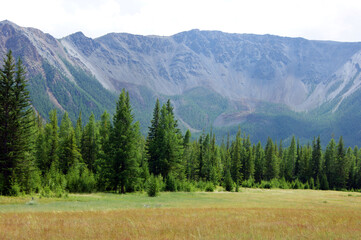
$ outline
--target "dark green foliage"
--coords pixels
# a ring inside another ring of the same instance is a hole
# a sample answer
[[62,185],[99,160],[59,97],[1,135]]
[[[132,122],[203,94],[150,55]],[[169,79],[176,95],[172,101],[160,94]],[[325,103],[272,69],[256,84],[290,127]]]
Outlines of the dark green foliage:
[[224,187],[226,191],[232,191],[233,189],[233,181],[229,170],[227,171],[226,172],[224,179]]
[[159,183],[159,179],[152,174],[151,175],[147,180],[146,187],[147,193],[149,197],[155,197],[159,195],[160,188]]
[[173,175],[171,174],[169,174],[165,179],[165,190],[168,191],[173,192],[177,191],[177,182]]
[[321,178],[320,185],[320,189],[323,190],[329,190],[329,185],[326,174],[323,174]]
[[205,187],[205,191],[208,192],[213,192],[215,189],[215,187],[213,183],[211,182],[207,182],[206,186]]
[[[319,136],[311,144],[301,146],[295,137],[284,142],[280,141],[279,145],[269,137],[264,149],[260,141],[257,145],[251,143],[250,136],[242,135],[239,127],[233,141],[229,136],[220,146],[216,144],[216,131],[202,132],[197,139],[191,140],[191,131],[187,130],[183,138],[170,99],[162,107],[157,99],[147,138],[141,137],[138,123],[134,123],[128,92],[124,90],[120,93],[112,123],[106,110],[97,122],[97,111],[90,115],[92,107],[86,111],[89,118],[87,124],[83,126],[81,112],[74,128],[71,116],[65,111],[61,116],[60,129],[58,125],[58,116],[55,110],[51,111],[47,123],[39,116],[34,115],[27,104],[8,112],[9,116],[23,116],[12,122],[5,122],[15,133],[18,128],[18,135],[0,125],[0,132],[12,145],[2,145],[1,152],[8,146],[22,151],[17,154],[8,154],[13,161],[4,161],[6,155],[1,155],[0,186],[1,194],[20,195],[24,193],[39,193],[43,196],[66,196],[67,192],[75,192],[112,191],[121,193],[146,190],[149,196],[155,196],[161,191],[214,191],[220,183],[226,191],[238,191],[240,186],[249,187],[293,189],[361,189],[361,154],[357,147],[345,149],[342,136],[337,145],[332,138],[323,153]],[[0,100],[2,110],[7,106],[15,106],[16,99],[21,99],[20,94],[25,88],[15,88],[13,95]],[[21,65],[15,66],[8,63],[8,69],[13,69],[13,77],[21,86],[23,82]],[[71,83],[62,83],[64,88],[59,88],[57,92],[67,100],[66,93],[72,94],[64,86]],[[58,72],[50,68],[46,73],[48,80],[57,76]],[[4,95],[7,82],[3,81],[0,89]],[[0,119],[5,119],[6,111],[2,111]],[[78,72],[78,78],[86,78],[83,73]],[[7,76],[2,69],[2,80]],[[95,97],[87,96],[96,102]],[[25,93],[22,99],[28,99]]]
[[178,126],[177,120],[175,120],[173,109],[169,101],[160,109],[159,101],[157,100],[153,115],[153,119],[148,133],[147,144],[149,168],[150,173],[167,177],[171,172],[176,178],[181,179],[184,177],[184,165],[182,161],[183,153],[183,138]]
[[81,144],[81,151],[83,159],[87,166],[90,171],[95,171],[95,166],[94,166],[99,153],[98,154],[99,148],[98,150],[99,145],[97,141],[98,138],[99,140],[98,134],[100,133],[98,133],[95,121],[95,117],[93,113],[89,116],[89,120],[82,133]]
[[67,190],[70,192],[80,192],[78,193],[84,192],[88,193],[93,192],[96,190],[96,181],[94,176],[93,173],[88,170],[85,166],[86,165],[78,164],[74,164],[74,165],[70,167],[66,176],[67,184]]
[[123,89],[120,95],[117,103],[116,112],[113,118],[113,128],[111,128],[109,139],[110,148],[108,154],[111,163],[112,171],[112,180],[113,190],[118,191],[118,190],[122,193],[134,191],[137,185],[139,170],[139,163],[137,157],[137,143],[140,139],[140,136],[138,123],[133,123],[133,117],[128,93]]
[[19,188],[24,191],[28,191],[26,184],[34,167],[34,162],[30,154],[33,140],[32,137],[32,130],[34,122],[32,119],[33,114],[30,104],[29,92],[26,87],[28,82],[25,78],[25,70],[20,59],[15,63],[10,50],[4,59],[4,64],[0,71],[0,159],[0,194],[10,194],[15,192],[12,190]]

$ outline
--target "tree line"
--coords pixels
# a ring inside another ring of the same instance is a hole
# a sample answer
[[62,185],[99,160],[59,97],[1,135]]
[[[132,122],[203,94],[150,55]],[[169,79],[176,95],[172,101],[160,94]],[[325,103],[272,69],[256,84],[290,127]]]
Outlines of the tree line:
[[29,93],[26,88],[25,71],[20,59],[15,62],[10,50],[4,59],[4,64],[0,72],[0,164],[0,195],[18,195],[22,193],[39,193],[45,196],[61,196],[69,192],[82,192],[105,191],[124,193],[158,188],[168,191],[190,191],[197,189],[211,191],[221,184],[227,191],[237,191],[239,186],[243,187],[332,189],[341,190],[361,189],[361,150],[344,146],[342,136],[337,142],[332,138],[324,151],[322,147],[320,137],[314,138],[311,144],[301,145],[293,136],[289,147],[283,147],[282,140],[278,144],[269,137],[265,146],[252,143],[249,137],[239,131],[234,139],[226,138],[218,146],[215,134],[203,132],[198,139],[193,141],[189,129],[183,135],[179,128],[170,99],[163,105],[157,100],[153,111],[153,115],[147,136],[142,136],[139,130],[139,123],[134,121],[128,92],[122,90],[117,101],[115,114],[111,116],[105,111],[97,122],[93,113],[84,126],[81,114],[74,125],[67,113],[63,113],[59,124],[56,109],[49,112],[49,121],[44,121],[31,107]]

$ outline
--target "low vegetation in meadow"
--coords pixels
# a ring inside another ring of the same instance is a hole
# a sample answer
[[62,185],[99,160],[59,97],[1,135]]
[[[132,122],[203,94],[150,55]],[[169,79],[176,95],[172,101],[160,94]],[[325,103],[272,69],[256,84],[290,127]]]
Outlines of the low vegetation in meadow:
[[361,235],[361,193],[353,193],[330,191],[266,189],[240,189],[240,192],[176,192],[163,192],[157,197],[151,198],[145,193],[121,194],[107,194],[103,193],[89,194],[70,194],[65,198],[0,197],[0,239],[7,239],[238,239],[242,238],[261,239],[287,239],[291,238],[330,239],[359,239]]

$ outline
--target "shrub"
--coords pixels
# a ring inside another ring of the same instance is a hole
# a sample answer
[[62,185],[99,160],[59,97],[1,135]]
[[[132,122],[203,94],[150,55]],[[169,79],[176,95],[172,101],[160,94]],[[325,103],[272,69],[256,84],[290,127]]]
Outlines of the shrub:
[[206,186],[205,187],[205,191],[208,192],[213,192],[215,189],[215,187],[213,183],[211,182],[207,182]]
[[42,189],[41,174],[40,170],[36,169],[30,172],[30,176],[27,183],[28,187],[30,193],[39,193],[41,190]]
[[314,179],[311,177],[308,182],[309,184],[309,188],[311,189],[315,189]]
[[21,194],[21,189],[19,184],[15,181],[11,184],[11,188],[10,193],[12,196],[20,196]]
[[158,178],[156,177],[152,174],[148,179],[146,183],[147,196],[148,195],[150,197],[155,197],[159,195],[159,191],[160,191],[159,185]]
[[89,193],[93,191],[96,187],[96,181],[93,173],[89,171],[86,167],[79,164],[74,164],[69,170],[66,176],[67,184],[67,189],[71,192],[87,192]]
[[260,184],[260,188],[270,189],[271,187],[271,183],[268,181],[264,181],[262,180]]
[[166,177],[165,186],[165,190],[168,191],[173,192],[177,191],[177,182],[172,174],[170,174]]
[[302,183],[297,179],[292,183],[292,188],[295,189],[304,189],[304,187]]
[[248,188],[252,188],[256,186],[255,181],[253,178],[249,178],[248,180],[244,180],[241,185],[243,187]]
[[231,175],[229,169],[226,173],[224,180],[224,187],[226,191],[232,191],[233,189],[233,181],[231,177]]
[[180,187],[180,191],[188,192],[192,192],[195,191],[195,187],[193,183],[188,181],[184,181],[179,185]]
[[320,185],[320,189],[323,190],[329,190],[329,185],[326,174],[323,174],[321,180]]

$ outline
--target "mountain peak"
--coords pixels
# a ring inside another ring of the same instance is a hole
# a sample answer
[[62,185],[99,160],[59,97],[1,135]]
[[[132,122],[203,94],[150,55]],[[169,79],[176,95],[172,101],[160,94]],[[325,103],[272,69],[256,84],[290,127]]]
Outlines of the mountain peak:
[[0,24],[2,25],[9,24],[7,25],[19,26],[14,23],[6,19],[7,20],[0,21]]

